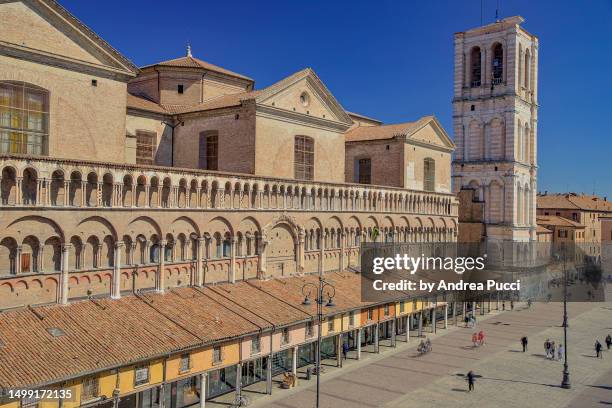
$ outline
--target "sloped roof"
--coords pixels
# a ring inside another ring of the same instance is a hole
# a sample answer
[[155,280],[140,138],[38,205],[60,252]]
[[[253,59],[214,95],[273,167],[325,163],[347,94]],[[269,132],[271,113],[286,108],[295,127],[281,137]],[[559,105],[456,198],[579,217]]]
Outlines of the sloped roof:
[[539,234],[552,234],[552,231],[540,225],[537,225],[536,229],[536,233]]
[[376,119],[360,114],[354,112],[346,111],[346,112],[349,116],[368,121],[374,122],[380,124],[384,123],[380,120]]
[[548,226],[556,226],[576,228],[580,229],[585,227],[579,223],[560,216],[542,216],[538,215],[536,218],[537,225]]
[[168,114],[172,113],[160,105],[146,98],[128,93],[127,96],[127,108],[140,110],[162,114]]
[[537,196],[537,208],[542,209],[576,209],[593,211],[612,212],[612,202],[611,202],[594,195],[590,195],[570,193],[565,193],[563,194],[545,194]]
[[253,79],[243,75],[218,66],[191,56],[182,57],[163,61],[140,68],[143,69],[156,66],[188,68],[198,68],[220,73],[253,82]]

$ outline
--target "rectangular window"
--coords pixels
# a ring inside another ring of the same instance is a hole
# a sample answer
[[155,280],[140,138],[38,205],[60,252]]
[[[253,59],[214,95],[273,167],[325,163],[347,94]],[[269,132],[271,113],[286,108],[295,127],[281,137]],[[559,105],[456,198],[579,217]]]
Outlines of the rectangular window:
[[138,386],[149,383],[149,366],[147,365],[145,366],[137,366],[135,369],[134,385]]
[[253,354],[257,354],[261,352],[261,340],[260,336],[257,336],[252,339],[251,348],[251,353]]
[[367,312],[367,316],[368,320],[373,320],[373,310],[371,307]]
[[349,326],[353,327],[355,324],[355,315],[354,311],[350,311],[352,312],[349,312]]
[[215,365],[220,364],[223,360],[222,350],[221,346],[217,346],[213,347],[213,364]]
[[371,158],[363,158],[358,160],[357,169],[357,182],[361,184],[371,184],[372,180],[371,179]]
[[306,337],[308,338],[313,337],[314,333],[313,327],[313,323],[309,321],[309,322],[306,323],[306,329],[305,327]]
[[405,310],[405,302],[403,301],[400,302],[400,308],[399,306],[400,313],[403,313]]
[[183,354],[181,357],[180,362],[180,366],[179,370],[181,373],[184,372],[189,371],[191,367],[191,363],[190,354]]
[[154,157],[156,145],[156,134],[152,132],[142,131],[136,131],[136,164],[154,164]]
[[335,328],[335,321],[334,317],[329,317],[328,320],[328,330],[329,332],[333,332]]
[[21,272],[23,273],[27,273],[32,272],[31,267],[31,260],[32,254],[28,253],[22,253],[21,256]]
[[184,86],[181,84],[180,83],[177,87],[177,91],[179,94],[183,94],[184,92]]
[[299,180],[313,180],[314,176],[314,141],[312,138],[304,136],[296,136],[294,144],[294,166],[295,178]]
[[289,330],[288,328],[284,328],[282,329],[281,338],[281,344],[284,345],[285,345],[289,344],[290,338]]
[[429,157],[424,160],[424,191],[435,191],[435,161]]
[[384,306],[384,316],[389,316],[390,314],[390,308],[388,304]]
[[199,142],[199,168],[209,170],[218,170],[218,131],[206,131],[200,133]]
[[81,404],[88,401],[92,400],[98,397],[99,389],[99,378],[96,376],[85,378],[82,383],[81,400]]

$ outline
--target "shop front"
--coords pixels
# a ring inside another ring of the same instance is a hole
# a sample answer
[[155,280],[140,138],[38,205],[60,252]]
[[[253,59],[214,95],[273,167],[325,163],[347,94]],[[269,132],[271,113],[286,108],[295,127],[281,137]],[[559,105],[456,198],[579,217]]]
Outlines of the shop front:
[[236,367],[234,366],[227,367],[211,371],[208,374],[207,389],[206,398],[209,399],[234,391],[236,387]]
[[199,405],[201,396],[201,392],[200,375],[196,375],[188,378],[179,380],[165,385],[164,390],[164,399],[165,403],[164,408],[184,408]]
[[321,359],[336,359],[337,355],[337,336],[326,337],[326,338],[322,339],[321,344]]
[[138,392],[129,395],[123,396],[119,398],[118,408],[161,408],[161,387],[157,386],[152,388],[151,388]]
[[266,381],[268,357],[263,357],[257,359],[248,361],[243,363],[242,368],[241,383],[243,387],[262,381]]
[[316,364],[316,342],[312,342],[306,344],[300,345],[298,348],[297,364],[298,368],[306,366],[312,364]]

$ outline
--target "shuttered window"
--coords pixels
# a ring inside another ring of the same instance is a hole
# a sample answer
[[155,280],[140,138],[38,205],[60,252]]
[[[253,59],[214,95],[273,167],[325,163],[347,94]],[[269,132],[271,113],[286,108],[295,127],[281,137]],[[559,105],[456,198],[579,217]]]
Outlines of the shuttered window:
[[199,168],[210,170],[218,170],[218,131],[206,131],[200,133],[199,142]]
[[424,191],[435,191],[435,161],[429,157],[424,160]]
[[154,164],[154,159],[156,140],[156,134],[152,132],[142,131],[137,131],[136,134],[137,143],[136,150],[136,164]]
[[299,180],[313,180],[314,176],[314,141],[312,138],[305,136],[295,136],[294,153],[294,158],[295,178]]

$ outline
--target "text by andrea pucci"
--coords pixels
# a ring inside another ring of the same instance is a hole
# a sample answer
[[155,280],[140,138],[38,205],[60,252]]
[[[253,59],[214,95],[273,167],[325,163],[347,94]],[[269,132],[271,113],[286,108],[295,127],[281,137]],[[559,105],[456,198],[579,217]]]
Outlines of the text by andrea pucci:
[[[427,293],[453,291],[520,291],[520,279],[510,282],[501,282],[494,279],[485,279],[476,282],[465,279],[454,279],[469,272],[480,272],[485,270],[487,255],[475,257],[453,257],[427,256],[423,254],[419,256],[411,256],[407,254],[396,254],[392,256],[376,256],[372,258],[372,274],[378,278],[372,280],[372,288],[377,291],[415,291]],[[449,279],[444,277],[449,272],[453,272]],[[410,276],[404,280],[403,276]]]

